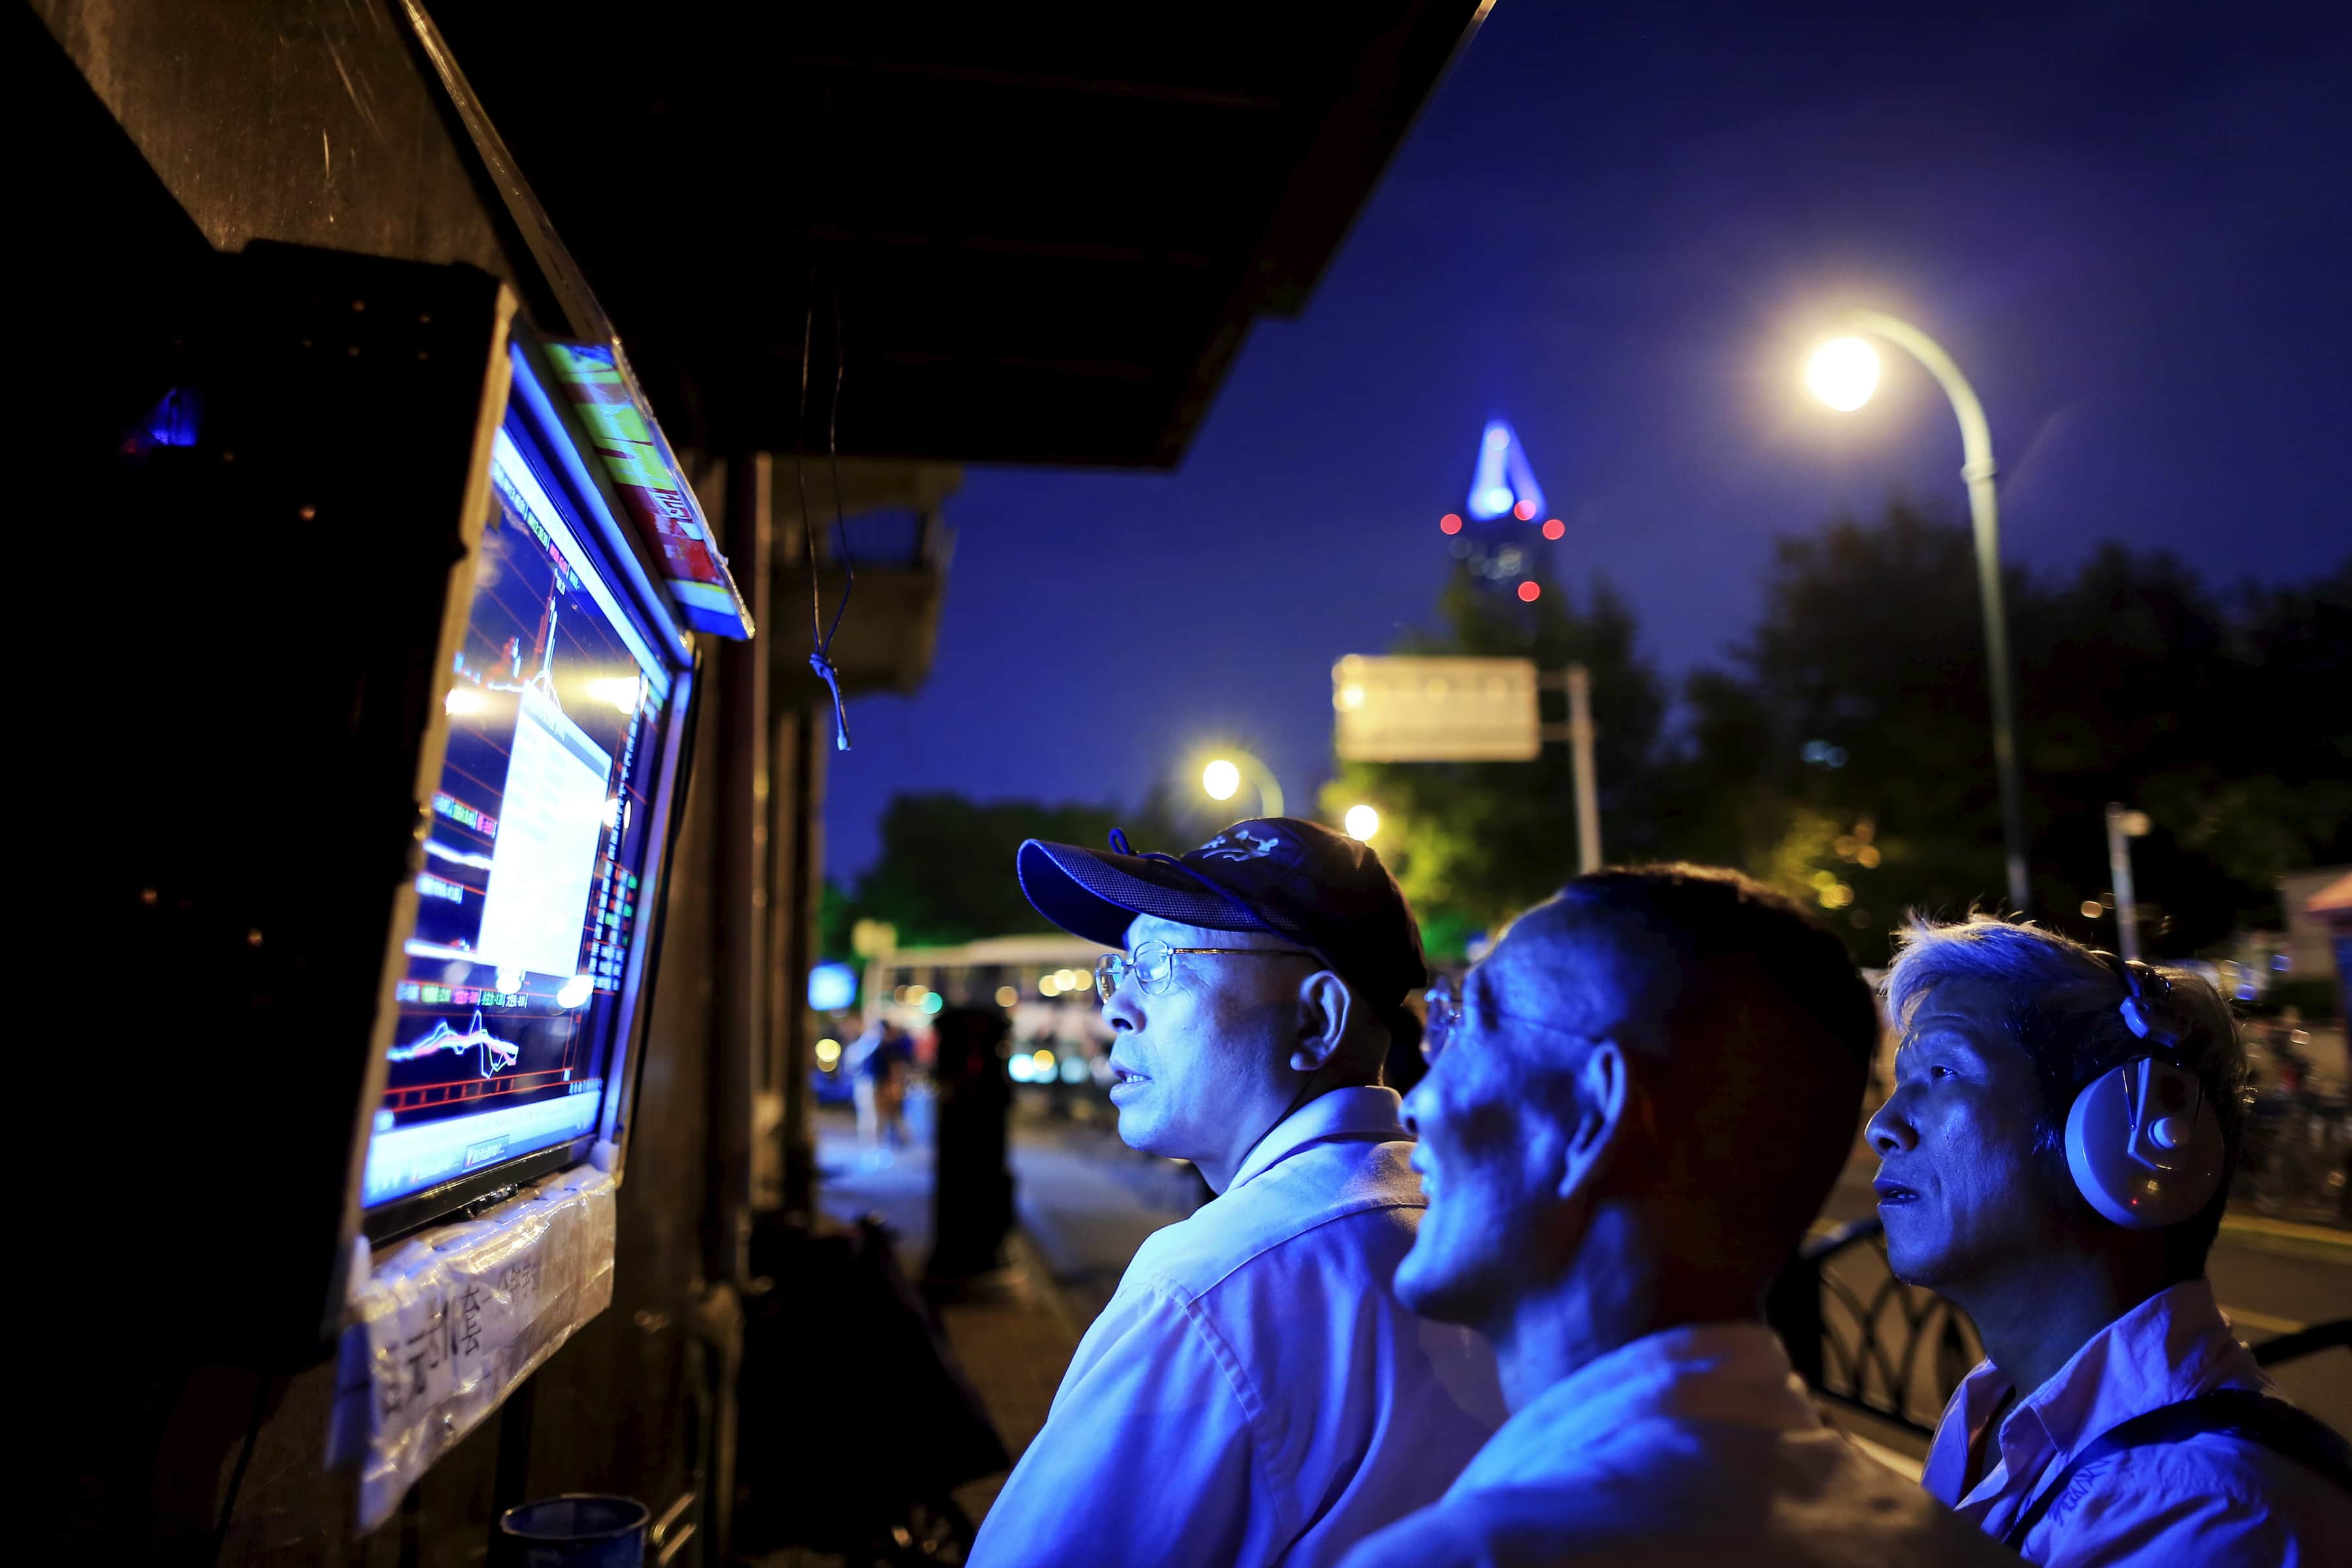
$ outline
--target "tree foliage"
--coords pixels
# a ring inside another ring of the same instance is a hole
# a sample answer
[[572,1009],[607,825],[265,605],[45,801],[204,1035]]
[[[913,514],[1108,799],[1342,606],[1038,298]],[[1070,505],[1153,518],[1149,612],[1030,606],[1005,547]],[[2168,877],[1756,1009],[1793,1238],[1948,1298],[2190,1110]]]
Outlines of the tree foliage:
[[[1861,961],[1880,963],[1902,913],[1999,907],[2005,885],[1976,568],[1967,523],[1897,498],[1874,521],[1846,518],[1777,546],[1759,624],[1721,666],[1691,675],[1673,729],[1666,687],[1641,654],[1633,614],[1605,582],[1579,602],[1552,583],[1528,605],[1456,570],[1442,591],[1433,627],[1402,639],[1396,653],[1528,658],[1550,675],[1580,661],[1591,673],[1604,853],[1612,863],[1674,858],[1737,866],[1811,903],[1844,931]],[[2151,950],[2182,955],[2277,919],[2276,879],[2284,871],[2352,859],[2352,559],[2313,584],[2284,590],[2217,589],[2179,559],[2108,544],[2070,576],[2005,575],[2036,917],[2105,946],[2116,942],[2112,914],[2079,912],[2108,889],[2104,808],[2112,800],[2148,813],[2155,830],[2134,846],[2137,878]],[[1321,816],[1335,824],[1360,801],[1381,812],[1377,847],[1412,900],[1431,953],[1444,958],[1557,889],[1577,868],[1569,749],[1553,743],[1534,763],[1347,764],[1322,792]],[[1158,796],[1139,810],[901,795],[885,814],[882,856],[852,891],[827,888],[826,949],[845,950],[854,919],[886,920],[908,946],[1045,929],[1009,874],[1022,837],[1100,845],[1118,822],[1144,847],[1197,839],[1183,805]],[[1543,692],[1544,721],[1565,721],[1565,693]]]
[[1047,805],[1020,800],[976,802],[951,792],[901,793],[891,799],[880,824],[881,853],[851,889],[827,885],[822,942],[829,956],[847,956],[850,931],[857,920],[879,920],[896,927],[900,946],[950,945],[982,938],[1055,929],[1028,905],[1013,874],[1020,842],[1029,837],[1105,847],[1112,827],[1123,826],[1140,847],[1155,847],[1162,837],[1147,813],[1123,813],[1112,805],[1087,804]]
[[[1722,666],[1693,674],[1672,732],[1659,679],[1640,655],[1633,616],[1605,584],[1580,607],[1554,587],[1526,607],[1457,574],[1441,596],[1437,629],[1402,640],[1398,653],[1530,656],[1548,671],[1581,658],[1592,670],[1605,854],[1613,862],[1665,857],[1738,866],[1811,903],[1847,933],[1859,959],[1884,963],[1893,925],[1911,909],[1944,914],[2001,905],[2005,880],[1974,544],[1966,522],[1897,497],[1873,521],[1844,518],[1776,547],[1759,624]],[[2155,830],[2133,848],[2147,935],[2154,950],[2184,954],[2278,918],[2275,880],[2285,870],[2352,859],[2352,559],[2315,584],[2283,591],[2218,590],[2178,558],[2108,544],[2070,576],[2005,574],[2036,917],[2106,946],[2116,941],[2111,912],[2085,918],[2078,907],[2109,891],[2104,809],[2110,800],[2149,813]],[[1325,793],[1327,817],[1362,799],[1383,811],[1381,848],[1413,899],[1433,952],[1445,952],[1548,894],[1574,871],[1575,846],[1568,753],[1554,745],[1535,763],[1349,765]]]
[[[2004,577],[2017,678],[2019,742],[2036,916],[2090,940],[2114,945],[2113,915],[2084,916],[2078,907],[2108,892],[2104,808],[2110,800],[2149,813],[2156,830],[2134,847],[2147,933],[2162,951],[2191,952],[2242,925],[2276,922],[2276,878],[2288,869],[2352,858],[2352,562],[2306,589],[2221,594],[2178,559],[2108,544],[2068,579],[2041,579],[2013,568]],[[1860,957],[1882,961],[1892,921],[1910,908],[1946,913],[2000,903],[2004,882],[1977,579],[1967,526],[1897,500],[1873,523],[1846,520],[1780,547],[1758,631],[1734,653],[1733,668],[1696,677],[1687,693],[1696,717],[1675,793],[1693,808],[1669,837],[1677,851],[1740,864],[1845,920]],[[1817,848],[1824,821],[1838,830]]]

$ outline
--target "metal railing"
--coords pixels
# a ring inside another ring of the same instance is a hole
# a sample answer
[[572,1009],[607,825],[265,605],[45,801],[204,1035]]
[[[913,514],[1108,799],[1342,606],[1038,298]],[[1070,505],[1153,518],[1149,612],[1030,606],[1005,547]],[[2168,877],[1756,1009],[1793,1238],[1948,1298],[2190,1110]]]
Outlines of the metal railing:
[[1929,1290],[1902,1283],[1888,1267],[1881,1221],[1873,1214],[1808,1239],[1772,1295],[1770,1316],[1805,1381],[1823,1400],[1867,1414],[1924,1439],[1963,1376],[1983,1356],[1981,1342],[1967,1316]]
[[[1963,1377],[1984,1356],[1981,1342],[1967,1315],[1927,1289],[1906,1285],[1895,1277],[1887,1261],[1882,1224],[1873,1214],[1809,1238],[1773,1291],[1767,1313],[1787,1345],[1796,1368],[1821,1400],[1867,1415],[1924,1440]],[[2317,1324],[2250,1346],[2258,1363],[2269,1369],[2326,1350],[2352,1348],[2352,1317]]]

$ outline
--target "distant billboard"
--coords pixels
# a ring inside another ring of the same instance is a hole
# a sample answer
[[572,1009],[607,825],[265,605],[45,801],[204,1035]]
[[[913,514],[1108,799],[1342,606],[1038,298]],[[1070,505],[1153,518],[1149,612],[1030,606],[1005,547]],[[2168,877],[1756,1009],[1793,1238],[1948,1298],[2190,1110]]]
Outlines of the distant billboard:
[[1532,660],[1507,658],[1349,656],[1332,667],[1337,752],[1342,761],[1400,762],[1531,761],[1541,752],[1537,670]]

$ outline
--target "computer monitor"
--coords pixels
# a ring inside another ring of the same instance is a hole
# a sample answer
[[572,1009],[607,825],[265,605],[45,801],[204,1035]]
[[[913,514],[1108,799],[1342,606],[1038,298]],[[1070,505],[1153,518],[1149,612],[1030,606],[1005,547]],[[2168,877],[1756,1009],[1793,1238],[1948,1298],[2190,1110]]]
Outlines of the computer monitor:
[[514,390],[490,456],[492,504],[475,562],[472,597],[447,662],[446,760],[431,799],[415,883],[415,917],[404,932],[385,1088],[374,1112],[361,1191],[366,1231],[378,1241],[591,1154],[621,1114],[690,673],[680,640],[582,451],[583,434],[555,412],[533,344],[519,338],[512,350]]

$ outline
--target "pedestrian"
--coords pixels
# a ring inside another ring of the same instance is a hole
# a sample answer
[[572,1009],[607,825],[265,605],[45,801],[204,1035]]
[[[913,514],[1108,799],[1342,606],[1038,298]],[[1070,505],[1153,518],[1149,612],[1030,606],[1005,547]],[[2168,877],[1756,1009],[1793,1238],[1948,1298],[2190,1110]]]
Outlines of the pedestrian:
[[885,1019],[877,1019],[854,1042],[847,1055],[864,1162],[870,1167],[888,1163],[893,1152],[906,1143],[903,1112],[906,1073],[913,1058],[912,1039]]
[[1923,1478],[1927,1490],[2031,1562],[2084,1568],[2189,1563],[2248,1567],[2346,1562],[2352,1550],[2352,1457],[2340,1436],[2280,1400],[2222,1314],[2205,1272],[2244,1130],[2245,1057],[2227,1003],[2193,973],[2122,960],[2036,927],[1980,916],[1953,924],[1914,923],[1887,977],[1889,1006],[1902,1032],[1896,1091],[1869,1124],[1890,1265],[1900,1279],[1936,1289],[1970,1314],[1988,1353],[1955,1393],[1937,1428]]
[[1748,1568],[1964,1564],[2013,1561],[1822,1421],[1762,1310],[1767,1289],[1822,1206],[1851,1150],[1878,1025],[1872,998],[1840,942],[1781,896],[1732,872],[1666,867],[1591,872],[1514,922],[1454,994],[1431,994],[1427,1029],[1432,1068],[1404,1103],[1430,1206],[1395,1283],[1402,1301],[1430,1317],[1474,1326],[1496,1349],[1511,1416],[1437,1502],[1359,1545],[1345,1568],[1724,1563]]
[[1405,1001],[1426,978],[1418,934],[1402,892],[1369,847],[1313,823],[1280,817],[1239,822],[1182,857],[1133,854],[1116,834],[1113,853],[1029,840],[1018,852],[1020,883],[1037,910],[1069,932],[1125,950],[1099,961],[1096,983],[1113,1037],[1110,1092],[1123,1141],[1152,1154],[1192,1161],[1218,1196],[1147,1239],[1076,1352],[1048,1416],[984,1521],[970,1561],[980,1568],[1082,1565],[1320,1568],[1359,1539],[1438,1495],[1501,1416],[1491,1357],[1466,1331],[1418,1319],[1397,1300],[1391,1275],[1412,1243],[1424,1206],[1396,1095],[1379,1081],[1390,1041],[1418,1026]]

